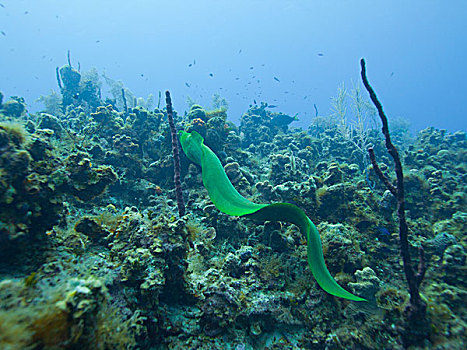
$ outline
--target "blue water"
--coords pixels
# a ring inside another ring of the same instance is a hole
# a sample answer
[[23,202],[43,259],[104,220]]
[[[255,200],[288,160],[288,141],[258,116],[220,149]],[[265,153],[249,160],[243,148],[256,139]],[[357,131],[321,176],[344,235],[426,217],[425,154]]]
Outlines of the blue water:
[[6,95],[24,96],[32,112],[44,107],[34,100],[53,89],[58,90],[54,69],[67,63],[67,50],[71,52],[72,64],[76,67],[79,61],[82,72],[95,66],[99,72],[121,81],[137,95],[145,97],[168,89],[172,91],[175,110],[187,110],[186,96],[209,108],[213,94],[218,93],[229,101],[229,119],[236,122],[254,100],[276,105],[278,110],[293,115],[298,113],[300,120],[291,125],[306,127],[315,115],[315,104],[320,115],[330,115],[330,98],[336,95],[337,88],[343,81],[349,89],[353,82],[359,82],[359,58],[364,57],[367,61],[368,75],[390,118],[402,117],[410,121],[414,130],[432,126],[450,130],[467,129],[467,124],[461,101],[465,98],[467,44],[466,1],[266,1],[243,0],[229,1],[189,1],[49,0],[45,1],[0,0],[0,89]]

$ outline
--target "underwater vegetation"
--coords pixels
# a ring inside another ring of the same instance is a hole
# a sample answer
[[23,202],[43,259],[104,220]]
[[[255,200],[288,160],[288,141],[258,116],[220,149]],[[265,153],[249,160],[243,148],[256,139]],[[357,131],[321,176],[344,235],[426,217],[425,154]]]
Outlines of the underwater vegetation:
[[[82,72],[70,63],[56,70],[61,92],[44,97],[45,112],[29,113],[24,98],[0,96],[0,349],[404,349],[464,349],[467,337],[466,277],[467,243],[467,140],[465,131],[449,132],[429,127],[411,137],[406,124],[388,119],[382,134],[375,120],[380,114],[356,87],[350,93],[351,106],[346,110],[345,90],[339,90],[330,116],[314,118],[306,131],[289,126],[295,117],[271,111],[266,102],[255,104],[244,113],[238,126],[228,120],[228,105],[217,95],[212,111],[194,103],[186,114],[158,105],[155,109],[108,76],[103,79],[113,84],[112,97],[99,96],[100,78],[96,71]],[[400,162],[393,162],[393,148],[386,148],[388,135]],[[179,146],[179,169],[173,158]],[[399,190],[403,182],[403,208]],[[366,152],[371,145],[375,158]],[[356,113],[353,125],[349,112]]]

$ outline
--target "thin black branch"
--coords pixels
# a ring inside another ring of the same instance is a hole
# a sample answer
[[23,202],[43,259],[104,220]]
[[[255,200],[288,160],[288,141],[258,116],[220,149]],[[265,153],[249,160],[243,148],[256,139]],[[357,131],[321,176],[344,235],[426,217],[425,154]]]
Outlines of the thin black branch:
[[397,192],[396,188],[384,174],[377,163],[373,147],[369,147],[368,150],[369,155],[373,168],[380,179],[385,185],[390,192],[396,197],[397,197]]
[[400,253],[403,261],[403,266],[409,289],[410,299],[410,303],[407,312],[409,324],[409,330],[406,335],[405,339],[408,344],[414,344],[420,336],[424,336],[429,332],[429,328],[426,315],[426,304],[421,298],[419,288],[425,274],[426,268],[424,259],[423,248],[419,247],[419,261],[417,275],[412,266],[409,249],[408,236],[408,227],[405,214],[405,200],[403,176],[403,170],[399,154],[395,146],[391,142],[387,119],[382,106],[377,97],[366,76],[366,68],[364,59],[361,59],[361,75],[363,83],[368,92],[373,103],[377,109],[380,118],[382,122],[382,131],[385,137],[386,147],[394,161],[396,176],[396,186],[392,185],[388,178],[384,175],[377,164],[373,148],[368,149],[369,155],[374,169],[378,176],[383,182],[388,190],[397,198],[397,211],[399,222]]
[[185,207],[181,185],[180,176],[180,160],[178,144],[178,140],[177,133],[173,117],[173,111],[171,99],[169,91],[166,91],[166,98],[167,114],[171,131],[172,145],[173,158],[174,164],[174,180],[176,191],[176,197],[178,208],[180,218],[185,215]]

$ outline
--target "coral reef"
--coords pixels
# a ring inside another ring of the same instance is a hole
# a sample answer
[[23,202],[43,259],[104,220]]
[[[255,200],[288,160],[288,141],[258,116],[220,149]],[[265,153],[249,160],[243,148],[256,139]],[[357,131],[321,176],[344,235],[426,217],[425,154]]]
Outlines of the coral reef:
[[[0,348],[23,349],[91,348],[101,349],[403,349],[407,327],[405,310],[410,301],[399,251],[397,198],[380,182],[359,148],[372,144],[382,172],[390,175],[395,168],[378,129],[361,129],[335,116],[314,119],[306,130],[292,128],[294,117],[271,111],[266,103],[254,105],[243,115],[239,127],[230,122],[227,106],[218,96],[212,109],[193,104],[185,115],[172,110],[176,129],[199,133],[218,158],[230,181],[243,197],[254,203],[289,202],[304,210],[320,231],[327,267],[340,286],[369,300],[365,303],[355,303],[330,296],[318,287],[307,264],[306,241],[296,226],[283,222],[258,222],[219,213],[204,188],[200,168],[180,153],[180,175],[187,214],[179,219],[175,189],[171,134],[165,107],[149,109],[150,99],[139,99],[121,83],[104,76],[112,96],[99,96],[99,76],[94,72],[83,73],[69,64],[58,70],[62,91],[45,99],[46,112],[29,113],[22,97],[0,98]],[[413,257],[421,245],[425,250],[426,274],[420,289],[420,298],[426,303],[431,332],[411,348],[463,349],[467,332],[466,284],[467,216],[467,133],[426,128],[410,138],[404,125],[391,124],[391,140],[398,149],[404,170],[408,249]],[[121,89],[128,105],[125,110]]]
[[[9,100],[4,103],[0,103],[0,112],[6,117],[15,118],[19,118],[26,110],[26,105],[23,97],[13,96]],[[3,99],[3,94],[2,97]]]
[[46,239],[45,233],[58,223],[62,217],[64,209],[63,200],[57,168],[61,163],[52,154],[53,149],[49,141],[40,135],[39,131],[33,134],[29,134],[21,122],[1,122],[0,127],[0,208],[0,269],[5,269],[7,265],[17,263],[24,266],[29,265],[18,255],[20,251],[26,251],[37,245],[43,244]]

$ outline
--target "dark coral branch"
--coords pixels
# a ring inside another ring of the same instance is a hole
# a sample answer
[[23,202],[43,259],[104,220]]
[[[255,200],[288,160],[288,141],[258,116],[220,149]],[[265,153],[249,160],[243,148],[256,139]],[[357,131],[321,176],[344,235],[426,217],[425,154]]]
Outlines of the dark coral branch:
[[419,246],[419,251],[418,249],[419,255],[419,262],[416,277],[418,284],[420,285],[425,275],[426,269],[425,258],[424,254],[424,250],[422,246]]
[[173,112],[171,99],[169,91],[166,91],[166,98],[167,114],[171,131],[172,147],[173,156],[174,164],[174,180],[176,191],[176,197],[178,208],[179,216],[181,217],[185,215],[185,207],[181,185],[180,176],[180,160],[177,133],[173,117]]
[[124,88],[122,88],[121,91],[124,108],[124,110],[125,116],[128,112],[128,107],[126,98]]
[[[408,246],[408,228],[405,216],[405,201],[403,177],[403,171],[399,155],[397,150],[391,141],[388,125],[388,121],[381,104],[378,99],[373,89],[367,80],[365,63],[364,59],[361,59],[361,74],[364,85],[370,95],[372,101],[376,107],[382,123],[382,131],[385,137],[387,149],[394,161],[396,174],[396,186],[394,187],[382,173],[378,166],[374,167],[378,175],[383,181],[389,190],[396,196],[398,205],[399,229],[401,254],[404,265],[404,270],[409,286],[409,290],[412,298],[419,299],[418,284],[416,280],[414,271],[411,265],[411,261]],[[374,151],[368,150],[373,167],[376,163]]]
[[72,67],[71,63],[70,54],[70,50],[67,51],[67,56],[68,64],[71,68]]
[[56,67],[56,77],[58,84],[59,87],[62,92],[63,88],[60,77],[59,71],[59,67]]
[[377,163],[373,147],[369,147],[371,148],[368,148],[368,151],[373,168],[380,179],[394,196],[397,197],[397,190],[396,188],[384,174]]
[[[427,333],[426,310],[426,304],[420,297],[419,287],[423,279],[426,269],[424,258],[423,249],[420,248],[418,271],[416,275],[412,265],[409,249],[408,236],[408,227],[405,214],[405,200],[403,176],[403,169],[398,151],[391,141],[389,132],[388,121],[382,106],[368,80],[366,76],[366,68],[364,59],[361,59],[361,75],[363,83],[368,92],[373,103],[377,109],[380,118],[382,122],[382,129],[385,139],[386,147],[389,153],[394,160],[396,176],[396,186],[392,185],[388,178],[382,172],[377,164],[373,148],[368,149],[369,154],[374,170],[385,185],[397,199],[397,212],[399,220],[400,253],[403,261],[403,265],[409,289],[410,297],[410,304],[407,311],[410,327],[418,320],[418,328],[422,331],[418,335]],[[409,342],[413,341],[410,338]]]

